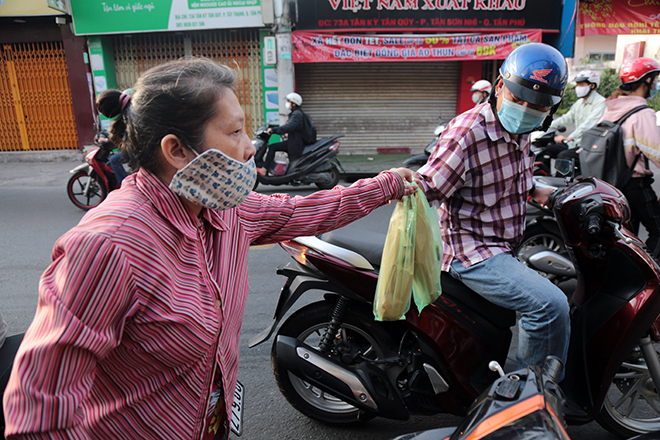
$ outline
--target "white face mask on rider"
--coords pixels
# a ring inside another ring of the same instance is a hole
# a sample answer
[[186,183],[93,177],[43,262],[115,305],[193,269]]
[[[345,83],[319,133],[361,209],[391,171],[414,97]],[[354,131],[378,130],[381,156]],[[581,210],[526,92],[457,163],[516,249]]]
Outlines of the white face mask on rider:
[[253,157],[244,163],[230,157],[216,149],[205,150],[202,154],[194,153],[198,156],[175,174],[169,186],[172,191],[197,205],[214,210],[225,210],[233,208],[241,204],[248,196],[254,186],[256,178],[256,169]]
[[289,110],[293,109],[292,108],[292,103],[289,101],[288,100],[285,104],[286,108]]
[[590,90],[590,86],[576,86],[575,89],[576,94],[578,98],[582,98],[587,96],[588,95]]

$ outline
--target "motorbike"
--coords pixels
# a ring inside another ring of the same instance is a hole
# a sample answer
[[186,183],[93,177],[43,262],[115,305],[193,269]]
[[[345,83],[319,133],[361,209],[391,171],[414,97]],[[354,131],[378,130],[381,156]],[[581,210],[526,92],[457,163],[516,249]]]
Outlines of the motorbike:
[[[493,383],[494,374],[487,366],[492,359],[504,364],[511,344],[516,312],[493,305],[447,273],[442,273],[442,295],[419,314],[413,305],[402,321],[378,322],[373,319],[373,304],[385,235],[372,231],[358,231],[345,228],[315,237],[301,237],[280,244],[295,259],[276,271],[286,279],[271,324],[248,343],[251,348],[269,339],[277,328],[270,356],[277,386],[291,405],[308,417],[331,423],[349,423],[378,416],[406,421],[411,413],[424,414],[450,413],[464,416],[473,400]],[[572,184],[551,198],[550,205],[577,273],[576,289],[570,299],[572,334],[562,387],[566,394],[565,420],[580,425],[595,420],[607,429],[626,437],[660,429],[660,361],[658,357],[660,326],[656,321],[660,312],[660,269],[638,238],[621,226],[630,216],[630,208],[621,192],[603,181],[589,177]],[[323,298],[298,309],[281,322],[293,305],[308,291],[324,291]]]
[[446,128],[448,124],[442,122],[442,116],[439,116],[439,125],[435,128],[434,133],[434,139],[430,142],[427,145],[424,149],[423,153],[418,155],[413,156],[403,161],[403,166],[413,169],[417,169],[424,165],[428,160],[432,152],[438,143],[440,137]]
[[[340,142],[336,140],[344,136],[342,134],[323,138],[311,145],[305,146],[301,156],[291,161],[282,175],[271,174],[264,176],[259,174],[253,190],[257,188],[259,184],[270,185],[287,185],[314,184],[321,189],[331,189],[339,183],[340,173],[345,173],[337,157]],[[256,149],[257,166],[262,166],[261,162],[266,154],[269,139],[268,126],[264,125],[258,128],[255,133],[255,137],[252,141]]]
[[97,135],[94,146],[84,154],[84,163],[78,166],[69,171],[72,175],[67,184],[67,194],[72,203],[79,208],[86,211],[99,205],[107,196],[109,192],[119,187],[113,171],[108,161],[114,150],[114,144],[110,142],[103,142],[99,141],[100,135]]
[[505,374],[497,362],[493,361],[489,366],[500,373],[500,377],[474,401],[466,416],[457,427],[442,428],[402,435],[393,440],[464,440],[495,439],[518,440],[568,440],[563,413],[565,398],[561,389],[557,384],[563,366],[558,358],[549,355],[542,368],[534,366]]
[[[530,197],[527,202],[526,213],[526,226],[524,235],[520,243],[515,250],[518,259],[560,287],[569,295],[575,286],[571,285],[564,286],[562,283],[575,280],[577,273],[574,265],[569,256],[569,252],[565,245],[557,222],[551,209],[538,203]],[[535,186],[555,189],[564,188],[573,181],[574,166],[571,160],[551,159],[549,172],[553,176],[540,176],[536,175],[533,177]]]

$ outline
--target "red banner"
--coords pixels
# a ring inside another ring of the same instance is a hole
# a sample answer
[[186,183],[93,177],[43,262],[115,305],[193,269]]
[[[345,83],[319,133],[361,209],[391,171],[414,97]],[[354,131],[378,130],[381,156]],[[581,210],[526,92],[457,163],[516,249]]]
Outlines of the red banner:
[[420,61],[494,59],[503,59],[517,47],[525,43],[541,41],[542,33],[540,29],[520,31],[498,32],[483,34],[403,35],[384,36],[366,35],[326,34],[298,31],[292,33],[293,53],[293,63],[331,62]]
[[579,7],[577,36],[600,35],[639,34],[660,34],[660,0],[579,0]]

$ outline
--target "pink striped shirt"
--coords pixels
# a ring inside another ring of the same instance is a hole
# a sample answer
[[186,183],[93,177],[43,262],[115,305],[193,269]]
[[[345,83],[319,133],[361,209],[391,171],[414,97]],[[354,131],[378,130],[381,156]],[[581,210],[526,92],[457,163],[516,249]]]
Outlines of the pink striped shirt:
[[403,194],[403,180],[387,171],[372,179],[361,180],[347,188],[340,187],[303,197],[252,193],[239,208],[220,212],[203,210],[201,218],[194,216],[163,182],[148,172],[140,170],[61,238],[54,244],[53,262],[41,277],[38,310],[18,353],[4,399],[8,438],[196,439],[202,436],[201,428],[210,405],[209,391],[215,364],[222,370],[226,406],[230,417],[238,367],[239,335],[248,288],[247,257],[249,245],[273,243],[302,235],[313,235],[335,229],[363,216],[384,203]]

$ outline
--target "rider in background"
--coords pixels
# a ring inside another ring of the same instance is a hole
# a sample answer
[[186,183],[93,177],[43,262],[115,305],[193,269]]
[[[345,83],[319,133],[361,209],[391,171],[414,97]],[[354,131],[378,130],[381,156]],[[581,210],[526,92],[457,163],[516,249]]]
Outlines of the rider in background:
[[[656,124],[656,115],[652,108],[647,108],[632,114],[622,125],[627,164],[629,168],[635,164],[631,180],[621,189],[629,202],[632,213],[633,232],[637,233],[641,222],[650,234],[646,242],[647,247],[656,259],[660,258],[660,205],[658,197],[652,187],[653,173],[648,164],[649,159],[660,168],[660,129]],[[619,74],[621,83],[617,92],[605,102],[607,107],[601,120],[615,121],[634,108],[647,104],[647,100],[654,97],[658,89],[658,77],[660,73],[660,64],[653,59],[642,57],[623,63]]]
[[305,115],[301,108],[303,100],[299,94],[295,93],[289,93],[286,97],[287,101],[286,106],[290,111],[287,123],[279,127],[269,128],[268,133],[270,134],[287,135],[287,140],[285,141],[268,145],[268,152],[264,164],[265,167],[259,168],[258,171],[261,175],[266,175],[268,170],[271,170],[274,164],[274,159],[276,151],[282,151],[286,152],[290,162],[301,156],[305,145],[303,138],[303,134],[305,129]]
[[596,91],[600,83],[600,76],[597,72],[590,70],[582,70],[575,78],[576,85],[575,90],[578,100],[574,103],[566,114],[553,120],[549,130],[555,130],[561,126],[573,126],[575,130],[567,136],[555,135],[554,144],[548,146],[542,153],[547,157],[578,160],[577,148],[580,146],[582,134],[597,123],[601,118],[605,110],[605,98]]
[[540,43],[529,43],[516,48],[504,61],[493,92],[488,101],[454,118],[443,133],[427,163],[419,172],[427,198],[439,210],[444,246],[442,268],[486,299],[500,306],[520,312],[517,359],[519,368],[542,364],[547,355],[556,355],[565,363],[570,335],[568,302],[563,292],[554,284],[518,260],[512,251],[522,238],[525,226],[526,201],[530,195],[544,205],[551,190],[547,188],[535,188],[532,177],[534,156],[530,149],[530,133],[542,125],[547,129],[562,98],[567,81],[567,64],[560,52],[551,46]]
[[472,97],[472,101],[477,105],[481,104],[487,101],[492,89],[492,84],[488,81],[483,79],[475,82],[469,91],[473,92]]

